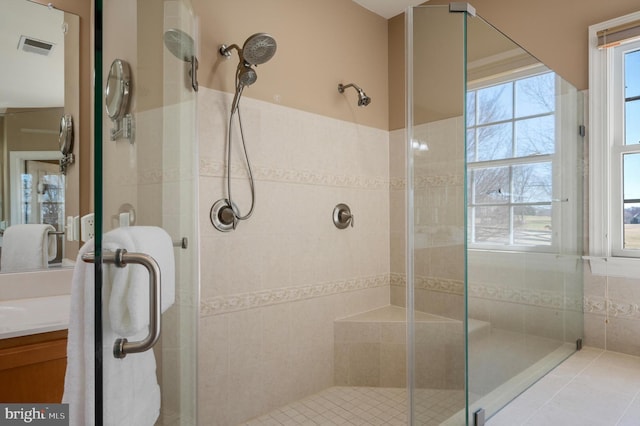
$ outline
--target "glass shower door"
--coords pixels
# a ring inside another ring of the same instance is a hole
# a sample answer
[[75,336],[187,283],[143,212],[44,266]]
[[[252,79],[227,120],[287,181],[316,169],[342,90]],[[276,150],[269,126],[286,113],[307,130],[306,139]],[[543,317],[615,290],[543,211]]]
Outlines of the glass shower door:
[[[97,1],[95,6],[96,24],[95,153],[95,233],[97,270],[96,281],[96,332],[100,332],[102,351],[96,351],[96,424],[196,425],[196,333],[198,297],[196,198],[197,178],[195,123],[195,80],[190,73],[195,55],[196,24],[189,0]],[[162,279],[154,292],[163,298],[159,303],[152,290],[148,301],[135,295],[141,287],[153,289],[159,271]],[[125,253],[119,251],[122,235],[134,236],[130,247],[149,248]],[[123,309],[122,320],[128,324],[143,324],[141,329],[130,328],[126,336],[114,313]],[[126,308],[117,305],[116,293],[123,291]],[[130,274],[121,290],[118,274]],[[147,307],[151,315],[141,314],[135,309]],[[114,342],[125,337],[128,343],[118,345]],[[159,328],[154,332],[154,321]]]
[[411,9],[407,19],[408,94],[407,149],[408,244],[407,289],[410,356],[411,422],[423,425],[452,425],[481,424],[574,352],[582,345],[582,138],[579,132],[582,115],[582,100],[576,89],[462,3],[452,3],[454,10],[447,6],[421,6]]

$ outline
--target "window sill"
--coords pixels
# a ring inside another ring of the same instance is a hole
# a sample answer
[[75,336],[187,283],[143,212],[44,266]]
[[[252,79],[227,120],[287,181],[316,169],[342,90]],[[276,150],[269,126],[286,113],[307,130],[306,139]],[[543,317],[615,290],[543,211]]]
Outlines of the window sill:
[[592,274],[602,276],[611,276],[636,279],[640,279],[640,258],[616,257],[606,257],[584,256],[583,259],[588,260]]

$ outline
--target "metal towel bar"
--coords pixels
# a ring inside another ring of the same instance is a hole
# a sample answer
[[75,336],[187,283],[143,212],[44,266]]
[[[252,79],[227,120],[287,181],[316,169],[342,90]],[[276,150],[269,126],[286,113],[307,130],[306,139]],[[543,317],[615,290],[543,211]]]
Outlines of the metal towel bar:
[[[46,232],[50,235],[65,235],[65,231],[48,231]],[[0,229],[0,235],[3,235],[6,230],[7,229]]]
[[175,247],[179,247],[183,249],[187,249],[188,247],[188,238],[186,237],[182,237],[181,239],[177,241],[173,241],[173,246]]
[[[159,265],[153,257],[143,253],[128,252],[124,249],[118,249],[114,252],[103,252],[102,257],[102,263],[113,264],[117,267],[123,268],[130,264],[139,264],[145,267],[149,273],[149,333],[143,340],[130,342],[125,338],[120,338],[116,339],[113,349],[113,354],[115,358],[124,358],[127,354],[143,352],[151,349],[158,340],[161,332],[161,274]],[[95,253],[88,253],[82,256],[82,260],[87,263],[95,263]]]

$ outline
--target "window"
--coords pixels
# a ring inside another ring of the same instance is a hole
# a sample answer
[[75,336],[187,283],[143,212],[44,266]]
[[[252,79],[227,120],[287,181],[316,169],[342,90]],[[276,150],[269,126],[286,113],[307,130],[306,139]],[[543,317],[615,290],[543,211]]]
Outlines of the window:
[[590,255],[609,260],[607,274],[634,275],[638,272],[628,268],[638,268],[637,264],[628,263],[638,260],[624,261],[630,258],[640,258],[640,36],[640,12],[590,27],[590,174]]
[[519,78],[474,88],[467,91],[467,161],[469,228],[470,244],[474,247],[484,248],[517,249],[536,248],[542,250],[548,249],[556,244],[552,231],[554,224],[553,204],[554,200],[554,165],[557,161],[556,133],[556,75],[546,70],[542,72],[534,73]]
[[615,195],[621,200],[616,199],[614,215],[621,223],[619,227],[621,232],[613,254],[636,256],[640,254],[640,198],[640,41],[616,48],[614,56],[614,68],[621,78],[615,80],[622,84],[614,84],[614,103],[620,106],[621,111],[615,123],[613,143],[614,147],[611,161],[622,166],[622,173],[616,173],[616,177],[619,181],[612,183],[617,189]]

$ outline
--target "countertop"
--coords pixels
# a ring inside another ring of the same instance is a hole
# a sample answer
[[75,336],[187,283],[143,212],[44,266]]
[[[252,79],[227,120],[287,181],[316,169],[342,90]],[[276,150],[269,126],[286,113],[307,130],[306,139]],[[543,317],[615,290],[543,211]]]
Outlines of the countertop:
[[62,295],[19,299],[0,301],[0,339],[3,339],[53,331],[67,329],[69,324],[70,294]]

